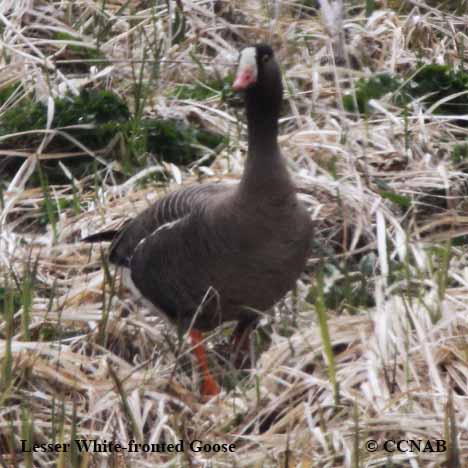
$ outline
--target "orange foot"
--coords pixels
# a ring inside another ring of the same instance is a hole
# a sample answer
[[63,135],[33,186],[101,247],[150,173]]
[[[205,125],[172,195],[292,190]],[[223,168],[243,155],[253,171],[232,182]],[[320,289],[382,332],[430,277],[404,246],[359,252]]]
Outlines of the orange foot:
[[216,396],[221,392],[220,387],[211,374],[211,373],[207,375],[203,375],[203,378],[201,390],[203,396],[212,397]]
[[202,379],[201,392],[203,396],[212,397],[218,395],[220,392],[220,388],[218,384],[212,375],[209,370],[205,349],[203,345],[203,337],[202,333],[198,330],[191,329],[190,334],[193,346],[193,351],[197,360],[198,360],[202,374]]

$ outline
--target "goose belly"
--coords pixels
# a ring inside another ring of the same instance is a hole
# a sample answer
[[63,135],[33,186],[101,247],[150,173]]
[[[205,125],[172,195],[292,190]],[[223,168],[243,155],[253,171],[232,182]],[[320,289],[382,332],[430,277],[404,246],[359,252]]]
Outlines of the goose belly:
[[138,288],[134,283],[131,276],[131,270],[127,267],[121,267],[121,279],[122,283],[130,292],[134,300],[139,302],[149,310],[151,314],[156,315],[160,317],[166,321],[170,323],[171,321],[166,313],[160,308],[147,299],[143,295]]
[[224,303],[233,304],[264,311],[270,308],[295,286],[297,280],[305,268],[309,250],[309,239],[292,243],[271,244],[249,255],[244,256],[240,266],[236,261],[230,266],[226,265],[226,269],[231,270],[228,278],[224,277],[219,286],[220,295]]

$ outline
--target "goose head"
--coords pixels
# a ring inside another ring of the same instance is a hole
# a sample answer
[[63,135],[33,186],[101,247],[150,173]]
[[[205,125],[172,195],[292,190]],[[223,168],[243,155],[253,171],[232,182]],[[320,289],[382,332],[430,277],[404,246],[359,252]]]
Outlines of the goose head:
[[273,118],[274,120],[278,118],[282,99],[283,90],[280,69],[271,46],[267,44],[258,44],[244,48],[240,53],[239,62],[235,80],[232,87],[236,91],[244,91],[245,93],[247,108],[247,114],[252,113],[261,116]]

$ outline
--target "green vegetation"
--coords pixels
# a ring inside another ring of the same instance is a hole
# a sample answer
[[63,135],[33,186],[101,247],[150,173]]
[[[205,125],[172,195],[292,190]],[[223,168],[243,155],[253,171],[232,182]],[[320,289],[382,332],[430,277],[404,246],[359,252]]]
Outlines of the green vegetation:
[[[120,134],[122,141],[127,143],[128,147],[126,151],[120,146],[114,152],[116,158],[122,160],[122,167],[126,173],[132,173],[147,161],[145,156],[148,152],[156,155],[158,159],[181,165],[187,165],[203,156],[203,147],[213,149],[228,142],[224,136],[186,124],[179,120],[147,119],[135,120],[124,101],[113,92],[105,90],[83,90],[76,96],[69,95],[55,100],[54,116],[51,129],[63,129],[63,133],[57,134],[48,146],[48,150],[75,151],[80,150],[75,141],[92,151],[101,150]],[[6,111],[0,119],[0,137],[27,131],[45,129],[47,122],[47,108],[43,103],[35,102],[31,99],[26,99],[21,106],[16,106]],[[3,140],[4,147],[27,150],[38,146],[44,135],[37,133],[15,136]],[[89,156],[67,159],[66,165],[76,178],[95,172],[94,159]],[[47,161],[42,164],[45,175],[52,183],[66,183],[63,172],[55,161]],[[37,177],[33,182],[38,183]]]
[[451,153],[451,158],[453,163],[457,165],[462,166],[466,169],[467,169],[468,159],[468,143],[461,143],[454,145],[454,146]]
[[51,199],[45,198],[41,205],[41,213],[38,221],[40,225],[45,225],[49,224],[58,219],[59,212],[69,209],[73,207],[76,214],[80,213],[80,207],[76,205],[76,200],[69,198],[65,198]]
[[181,120],[170,120],[146,119],[140,123],[146,134],[147,142],[147,148],[149,152],[159,155],[162,160],[179,165],[187,165],[202,156],[202,147],[207,147],[213,149],[222,144],[227,144],[228,140],[227,137],[211,132],[184,124]]
[[175,13],[174,19],[172,23],[172,29],[173,33],[172,40],[172,44],[178,44],[184,41],[186,37],[187,28],[185,15],[182,9],[179,4],[176,4]]
[[434,8],[454,14],[459,15],[463,15],[467,13],[468,4],[467,0],[427,0],[426,2],[428,6]]
[[[356,84],[355,91],[355,97],[359,113],[368,114],[371,110],[368,104],[371,99],[380,99],[385,95],[396,90],[400,85],[400,80],[387,73],[382,73],[367,79],[359,79]],[[349,112],[355,112],[356,110],[354,97],[351,93],[343,97],[344,108]]]
[[[463,70],[456,70],[446,65],[430,64],[421,66],[404,84],[401,78],[385,73],[374,76],[368,79],[358,79],[355,88],[355,101],[352,92],[343,97],[344,108],[349,112],[356,112],[355,102],[360,113],[368,114],[371,110],[368,104],[371,99],[379,99],[389,93],[394,93],[393,102],[401,106],[406,106],[414,99],[423,99],[424,107],[429,108],[439,102],[442,102],[433,109],[433,113],[447,115],[468,115],[468,73]],[[462,126],[467,126],[468,122],[460,120],[456,122]]]
[[[419,4],[423,12],[433,8],[439,10],[439,11],[457,15],[462,15],[466,13],[467,7],[467,0],[427,0],[426,2]],[[400,14],[405,15],[409,14],[414,8],[414,4],[407,0],[391,0],[387,2],[387,8],[390,8]]]
[[[130,117],[130,113],[127,106],[120,97],[110,91],[105,90],[83,89],[79,95],[68,95],[54,100],[54,114],[50,130],[59,130],[47,146],[47,152],[83,151],[82,145],[92,151],[104,148],[121,130]],[[45,104],[27,98],[22,100],[21,105],[10,108],[0,117],[0,137],[5,137],[2,142],[3,148],[12,148],[16,150],[33,151],[38,147],[44,136],[43,132],[33,132],[44,130],[47,125],[47,108]],[[95,172],[94,158],[88,155],[66,159],[66,165],[73,175],[78,178]],[[42,162],[43,176],[52,183],[69,183],[68,179],[60,168],[57,159]],[[13,175],[23,160],[19,158],[10,158],[5,167],[5,173]],[[30,181],[31,185],[42,185],[39,174],[36,173]],[[8,136],[21,132],[32,132],[10,137]]]
[[[75,44],[68,44],[67,47],[67,59],[83,60],[83,64],[80,64],[81,68],[84,64],[86,66],[90,66],[90,64],[86,64],[86,60],[105,59],[105,56],[100,52],[98,48],[94,48],[82,46]],[[79,38],[64,32],[57,32],[54,38],[55,40],[70,41],[76,42],[79,41]]]
[[235,94],[232,87],[234,76],[231,72],[225,78],[220,77],[212,78],[205,81],[198,81],[196,80],[192,82],[177,85],[171,92],[172,95],[179,99],[187,99],[201,101],[221,94],[222,101],[234,98]]
[[323,275],[319,272],[317,275],[317,287],[316,285],[317,295],[315,305],[316,312],[318,317],[319,327],[325,355],[327,360],[328,374],[333,391],[334,401],[336,407],[340,405],[339,383],[336,376],[336,365],[335,358],[331,341],[327,318],[327,308],[325,304],[324,293]]
[[[376,262],[377,262],[375,254],[371,253],[361,258],[359,264],[355,265],[352,261],[334,262],[333,260],[324,264],[321,273],[322,280],[314,284],[310,289],[307,299],[308,303],[323,304],[326,308],[341,312],[348,308],[354,311],[363,307],[367,308],[375,305],[372,289],[373,275],[375,274]],[[324,282],[328,284],[324,289]]]
[[[258,466],[374,466],[404,464],[462,466],[468,440],[462,429],[468,390],[465,374],[467,357],[466,297],[468,140],[463,116],[468,115],[466,48],[466,0],[378,2],[374,0],[344,2],[344,8],[325,18],[317,0],[295,0],[277,9],[263,1],[252,15],[245,2],[206,2],[193,8],[185,2],[91,2],[85,2],[29,2],[12,2],[3,22],[2,75],[0,79],[0,372],[0,460],[7,465],[95,467],[114,462],[112,453],[30,452],[21,457],[20,438],[33,443],[69,442],[77,438],[113,441],[166,442],[189,438],[218,443],[236,441],[236,453],[200,453],[195,456],[212,465],[241,466],[253,458]],[[108,259],[109,243],[88,245],[79,241],[86,235],[120,225],[166,193],[177,171],[160,162],[169,161],[180,168],[182,184],[238,180],[245,146],[244,108],[232,109],[242,97],[232,92],[235,50],[256,39],[272,42],[283,71],[286,101],[281,113],[280,144],[293,179],[314,221],[311,257],[295,289],[261,319],[247,350],[233,356],[229,324],[206,336],[209,365],[225,392],[208,402],[200,397],[200,370],[193,360],[188,337],[159,320],[134,300]],[[414,430],[447,440],[447,453],[400,453],[397,458],[366,450],[366,440],[414,439]],[[49,134],[44,132],[50,108],[34,94],[45,84],[53,97],[67,80],[89,81],[91,66],[113,65],[108,74],[89,82],[81,93],[55,98]],[[187,454],[138,452],[134,465],[187,464]],[[335,32],[343,36],[350,61],[335,61],[339,67],[333,71],[329,55],[336,51]],[[18,152],[33,156],[42,149],[33,174],[16,169],[27,160],[10,154]],[[227,143],[210,177],[198,166],[209,163]],[[209,131],[224,126],[228,115],[230,138]],[[382,114],[369,105],[370,99],[381,100],[386,112]],[[367,79],[349,79],[368,70]],[[344,107],[336,104],[337,96],[344,96]],[[213,74],[213,63],[224,70]]]
[[300,0],[295,2],[294,6],[298,12],[301,17],[312,16],[317,16],[320,9],[320,4],[319,0]]
[[[70,95],[55,99],[54,117],[50,128],[57,129],[75,125],[82,126],[87,125],[86,129],[81,128],[73,129],[67,129],[66,132],[76,138],[83,144],[91,149],[97,149],[108,143],[111,138],[121,129],[120,124],[127,121],[130,117],[130,113],[126,104],[115,93],[105,90],[93,90],[83,89],[78,96]],[[45,129],[47,122],[47,107],[42,103],[28,99],[23,101],[22,106],[16,106],[6,111],[0,119],[0,137],[19,132]],[[8,148],[26,149],[33,145],[38,145],[43,135],[32,134],[27,136],[23,135],[7,139],[3,142]],[[74,145],[66,138],[58,136],[54,141],[52,148],[58,148],[62,151],[70,150]]]
[[389,200],[403,209],[406,210],[411,206],[411,200],[409,197],[399,194],[393,190],[383,181],[379,179],[375,179],[374,182],[378,188],[378,192],[382,198]]
[[21,85],[20,83],[13,83],[1,89],[0,90],[0,106],[7,101],[10,97]]
[[9,286],[7,281],[5,281],[5,285],[0,287],[0,315],[6,315],[10,312],[16,312],[21,306],[21,292],[16,289]]
[[[459,115],[468,114],[468,73],[463,70],[456,70],[447,65],[430,64],[422,66],[410,82],[405,86],[404,91],[409,96],[415,98],[424,97],[424,102],[427,108],[442,100],[451,96],[454,96],[434,109],[434,113],[443,114]],[[458,96],[454,95],[461,93],[466,93]]]

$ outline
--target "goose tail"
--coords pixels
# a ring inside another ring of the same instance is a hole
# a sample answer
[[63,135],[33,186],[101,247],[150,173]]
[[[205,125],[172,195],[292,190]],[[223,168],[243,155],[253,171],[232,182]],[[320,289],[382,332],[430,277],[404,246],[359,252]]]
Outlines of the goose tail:
[[92,243],[103,242],[108,242],[113,241],[120,231],[118,230],[106,230],[108,231],[104,231],[93,234],[81,239],[82,242]]

